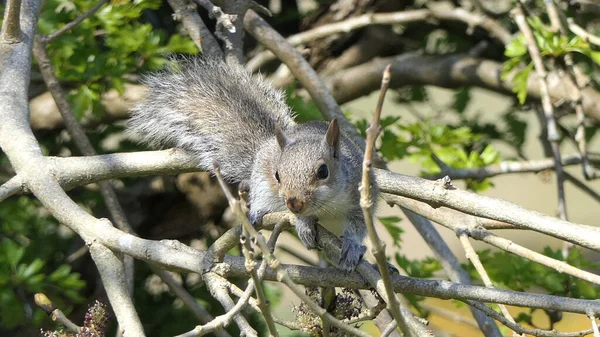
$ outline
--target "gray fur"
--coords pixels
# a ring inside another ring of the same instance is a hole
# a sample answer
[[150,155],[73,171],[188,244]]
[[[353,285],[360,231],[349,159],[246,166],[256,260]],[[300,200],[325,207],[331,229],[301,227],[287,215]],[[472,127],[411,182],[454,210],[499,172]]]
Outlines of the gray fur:
[[145,77],[144,83],[149,87],[145,102],[133,109],[128,128],[153,146],[174,146],[182,148],[194,154],[199,160],[199,166],[205,170],[212,170],[214,160],[219,163],[223,176],[231,182],[237,182],[249,179],[255,155],[266,140],[272,137],[277,123],[284,129],[294,125],[293,114],[285,103],[283,93],[273,89],[270,84],[259,76],[252,77],[244,68],[229,65],[219,60],[193,58],[183,61],[171,68]]
[[[257,225],[267,213],[286,210],[285,200],[300,200],[305,206],[297,213],[297,231],[302,242],[310,249],[316,248],[316,220],[342,239],[342,255],[339,266],[345,270],[353,270],[360,261],[366,249],[362,244],[366,232],[358,188],[361,178],[363,152],[342,133],[338,143],[337,134],[326,138],[328,122],[293,123],[293,114],[284,101],[282,93],[274,89],[260,77],[253,77],[246,70],[217,61],[192,59],[182,62],[178,66],[144,78],[148,88],[147,100],[133,110],[129,128],[151,145],[181,147],[199,158],[199,168],[212,171],[214,161],[219,163],[224,177],[231,182],[249,182],[250,221]],[[327,165],[329,174],[327,179],[317,179],[317,168],[323,164]]]

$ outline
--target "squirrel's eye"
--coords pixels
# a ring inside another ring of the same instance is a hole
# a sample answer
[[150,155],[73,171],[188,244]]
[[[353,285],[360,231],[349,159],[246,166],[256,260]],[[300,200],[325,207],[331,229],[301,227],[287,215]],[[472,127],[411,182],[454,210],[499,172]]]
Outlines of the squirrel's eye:
[[276,179],[279,184],[280,182],[280,178],[277,170],[275,173],[275,179]]
[[317,173],[317,177],[319,180],[323,180],[328,178],[329,172],[328,168],[326,164],[323,164],[318,168]]

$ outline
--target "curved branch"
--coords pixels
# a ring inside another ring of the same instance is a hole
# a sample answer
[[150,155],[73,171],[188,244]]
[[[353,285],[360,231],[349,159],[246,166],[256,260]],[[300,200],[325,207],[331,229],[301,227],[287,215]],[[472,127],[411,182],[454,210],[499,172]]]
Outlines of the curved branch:
[[443,186],[438,182],[433,182],[425,179],[398,174],[383,170],[376,170],[377,182],[382,192],[398,195],[421,201],[436,207],[445,206],[468,214],[509,223],[539,232],[595,250],[600,252],[600,228],[568,222],[537,212],[528,210],[510,202],[456,189],[451,186]]
[[[444,206],[469,214],[492,219],[529,229],[600,251],[600,228],[568,222],[537,212],[531,211],[504,200],[496,199],[461,190],[446,190],[437,183],[421,178],[393,173],[385,170],[374,169],[380,191],[419,200],[437,207]],[[157,174],[172,174],[197,170],[194,159],[181,150],[172,149],[170,150],[112,154],[90,157],[48,158],[57,181],[67,189],[76,186],[113,178]]]
[[195,8],[193,9],[182,0],[167,0],[174,12],[177,19],[181,20],[190,37],[194,42],[198,49],[214,58],[223,58],[223,53],[217,41],[200,17]]
[[[447,21],[460,21],[465,23],[470,27],[480,27],[486,30],[490,35],[505,45],[509,43],[512,38],[511,33],[507,30],[498,22],[488,17],[471,13],[461,8],[457,8],[449,10],[440,10],[424,9],[385,13],[370,13],[355,17],[342,21],[324,25],[291,36],[286,39],[289,44],[293,46],[297,46],[318,39],[339,33],[347,33],[367,26],[374,25],[406,24],[414,22],[425,21],[433,19]],[[265,63],[271,60],[275,59],[275,55],[268,51],[260,53],[248,62],[247,68],[253,71],[257,70]]]
[[[480,87],[505,94],[514,95],[512,91],[514,84],[509,80],[501,80],[502,64],[497,62],[473,57],[463,54],[433,55],[424,55],[420,53],[409,53],[401,55],[378,59],[338,72],[326,81],[337,101],[342,104],[370,93],[378,89],[381,78],[381,73],[387,64],[392,64],[392,79],[389,87],[396,88],[408,85],[431,85],[448,88],[457,88],[467,86]],[[562,77],[553,72],[548,74],[549,93],[553,102],[563,101],[573,101],[576,96],[577,87],[566,77]],[[581,91],[582,105],[586,116],[600,124],[600,92],[590,86]],[[527,86],[528,90],[528,97],[539,99],[541,95],[539,78],[533,72],[529,78]]]
[[[546,159],[526,161],[508,161],[483,167],[475,168],[454,168],[444,165],[439,173],[425,178],[435,180],[447,176],[454,180],[461,179],[483,179],[503,174],[524,173],[535,173],[554,168],[554,161],[551,157]],[[567,155],[562,157],[562,166],[567,166],[582,164],[582,157],[577,153],[572,155]],[[594,158],[598,156],[589,156],[592,162],[600,163],[600,158]]]

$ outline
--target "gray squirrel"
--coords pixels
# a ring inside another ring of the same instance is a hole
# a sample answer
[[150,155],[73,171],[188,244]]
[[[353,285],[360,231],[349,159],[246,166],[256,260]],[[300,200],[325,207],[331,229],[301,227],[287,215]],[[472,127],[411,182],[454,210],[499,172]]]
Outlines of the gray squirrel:
[[[199,167],[211,172],[215,161],[219,164],[223,177],[230,183],[246,182],[249,186],[249,218],[253,225],[261,224],[264,214],[289,209],[296,217],[296,230],[301,241],[309,249],[317,249],[317,222],[341,238],[342,252],[338,266],[347,271],[354,270],[367,249],[362,244],[366,231],[358,187],[361,180],[363,154],[359,147],[341,132],[337,121],[294,123],[294,114],[284,101],[284,95],[260,76],[253,76],[240,66],[230,65],[218,60],[193,58],[177,62],[165,70],[146,76],[143,82],[149,87],[145,101],[133,109],[128,127],[144,141],[155,146],[175,146],[186,150],[199,160]],[[375,181],[371,178],[373,191],[376,192]]]

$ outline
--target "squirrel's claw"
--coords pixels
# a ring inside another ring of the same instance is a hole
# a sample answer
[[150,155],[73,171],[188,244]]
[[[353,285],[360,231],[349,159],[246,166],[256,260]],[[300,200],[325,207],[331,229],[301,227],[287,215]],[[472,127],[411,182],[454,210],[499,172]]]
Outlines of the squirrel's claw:
[[347,272],[353,271],[359,263],[366,251],[366,247],[352,237],[342,236],[340,238],[342,242],[342,248],[339,262],[338,263],[339,267]]
[[249,220],[252,226],[255,227],[259,226],[262,224],[263,218],[267,213],[266,211],[254,211],[251,209],[250,208],[249,216]]
[[316,228],[317,218],[310,216],[303,216],[301,217],[297,217],[295,227],[299,238],[306,248],[311,249],[317,249],[317,232]]

